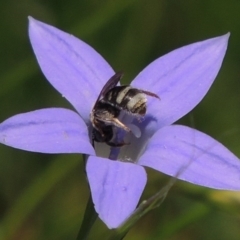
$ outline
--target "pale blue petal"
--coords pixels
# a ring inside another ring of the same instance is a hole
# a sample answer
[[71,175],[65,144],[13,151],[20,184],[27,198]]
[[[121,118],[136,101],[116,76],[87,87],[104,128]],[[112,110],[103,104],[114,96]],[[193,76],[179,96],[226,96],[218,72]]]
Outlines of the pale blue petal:
[[90,143],[88,135],[88,130],[85,123],[78,114],[68,109],[56,108],[51,108],[47,109],[43,109],[16,115],[6,120],[0,124],[0,143],[16,148],[33,152],[48,153],[76,153],[95,154],[94,150]]
[[99,214],[99,218],[110,228],[116,228],[126,220],[131,214],[135,209],[138,203],[147,181],[146,173],[143,167],[139,166],[135,164],[116,161],[111,160],[93,156],[88,158],[88,160],[86,169],[92,195],[93,200],[95,207],[96,212]]
[[114,73],[114,72],[110,66],[92,47],[70,34],[64,32],[56,28],[29,17],[29,34],[31,43],[39,64],[44,74],[49,82],[72,104],[86,122],[89,121],[89,115],[94,103],[104,84]]
[[227,47],[229,34],[227,34],[222,36],[195,43],[175,50],[157,59],[146,67],[136,78],[132,83],[133,86],[156,93],[161,99],[159,102],[156,98],[149,97],[148,112],[153,118],[151,122],[155,130],[171,124],[189,112],[201,101],[208,91],[217,75],[221,66]]
[[195,184],[211,188],[229,190],[240,190],[240,160],[223,145],[209,136],[203,133],[188,127],[177,125],[173,125],[162,128],[155,133],[149,142],[144,153],[140,158],[138,164],[150,167],[164,173]]

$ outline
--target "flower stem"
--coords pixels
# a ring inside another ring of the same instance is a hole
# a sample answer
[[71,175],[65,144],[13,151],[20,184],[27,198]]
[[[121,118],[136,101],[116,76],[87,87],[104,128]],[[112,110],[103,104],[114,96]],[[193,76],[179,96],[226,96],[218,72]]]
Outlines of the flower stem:
[[97,217],[97,213],[95,211],[94,206],[93,204],[91,195],[90,194],[88,201],[84,215],[84,216],[79,232],[77,237],[76,240],[84,240],[88,238],[88,235]]
[[[91,193],[90,193],[86,208],[84,214],[83,220],[77,237],[76,240],[83,240],[87,239],[91,229],[94,223],[98,216],[94,208],[94,205],[92,200]],[[83,154],[83,157],[84,171],[86,175],[86,167],[88,156],[89,155]]]

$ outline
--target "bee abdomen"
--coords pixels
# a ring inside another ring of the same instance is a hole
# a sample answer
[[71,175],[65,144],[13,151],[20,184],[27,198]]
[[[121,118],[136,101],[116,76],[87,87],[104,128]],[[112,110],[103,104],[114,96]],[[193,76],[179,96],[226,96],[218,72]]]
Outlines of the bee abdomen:
[[107,101],[107,103],[114,106],[115,105],[120,105],[123,99],[126,95],[129,90],[130,88],[131,90],[131,86],[118,86],[114,88],[107,92],[103,100],[106,101]]
[[134,88],[130,86],[117,86],[109,91],[105,96],[106,97],[102,100],[105,102],[121,110],[126,111],[133,114],[141,115],[145,115],[146,111],[146,105],[147,99],[145,94],[138,89]]
[[130,112],[134,114],[143,115],[145,115],[146,111],[146,104],[147,100],[145,94],[138,91],[138,89],[130,89],[128,92],[127,96],[126,94],[126,99],[128,99],[128,101],[124,99],[123,102],[124,106],[126,103],[126,109]]

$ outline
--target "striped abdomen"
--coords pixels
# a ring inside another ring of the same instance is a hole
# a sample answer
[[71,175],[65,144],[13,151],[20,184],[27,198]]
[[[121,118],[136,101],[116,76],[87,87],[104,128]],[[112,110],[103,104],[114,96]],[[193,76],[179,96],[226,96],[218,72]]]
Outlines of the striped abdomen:
[[146,111],[146,105],[147,99],[145,93],[141,90],[134,88],[130,86],[118,86],[111,89],[111,90],[107,92],[102,100],[102,101],[107,103],[121,110],[123,110],[133,114],[141,115],[145,115]]

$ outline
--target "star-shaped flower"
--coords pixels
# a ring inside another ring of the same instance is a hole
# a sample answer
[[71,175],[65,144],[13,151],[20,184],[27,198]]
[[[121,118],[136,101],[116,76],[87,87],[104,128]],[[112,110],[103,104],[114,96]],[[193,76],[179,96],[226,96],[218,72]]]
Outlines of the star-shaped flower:
[[186,46],[173,51],[166,55],[157,59],[147,66],[130,84],[136,88],[143,89],[157,94],[162,99],[148,98],[147,113],[141,124],[135,121],[142,133],[139,139],[132,137],[130,146],[126,146],[125,157],[132,162],[113,161],[98,155],[92,147],[89,136],[89,128],[90,124],[89,115],[96,100],[104,84],[114,75],[114,71],[106,61],[90,46],[73,36],[46,24],[30,18],[29,33],[31,43],[39,64],[48,81],[72,104],[76,111],[60,108],[51,108],[38,110],[13,116],[0,124],[0,143],[24,150],[45,153],[82,153],[90,155],[87,162],[86,169],[95,208],[100,217],[109,228],[116,228],[135,210],[146,183],[146,173],[143,165],[175,177],[181,168],[186,167],[178,177],[178,178],[195,184],[217,189],[240,190],[240,164],[239,159],[220,143],[204,133],[185,126],[171,124],[192,110],[204,97],[214,80],[221,66],[227,48],[228,34]]

